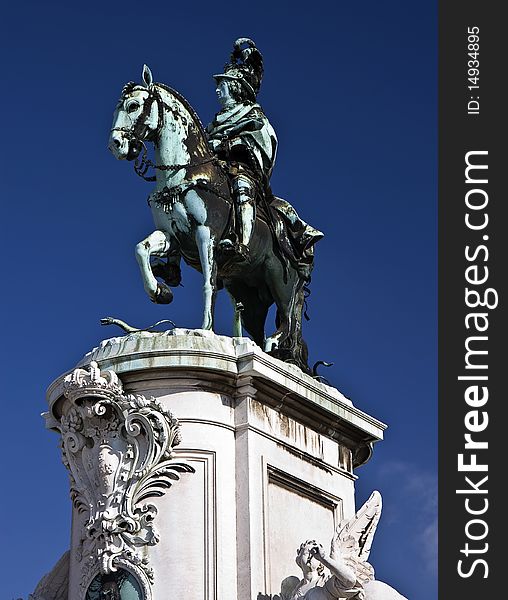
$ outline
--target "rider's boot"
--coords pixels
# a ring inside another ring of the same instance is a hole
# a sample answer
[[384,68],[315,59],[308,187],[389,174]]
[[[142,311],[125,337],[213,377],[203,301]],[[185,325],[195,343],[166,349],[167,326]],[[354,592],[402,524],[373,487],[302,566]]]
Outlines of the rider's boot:
[[236,233],[238,240],[236,244],[231,239],[227,238],[220,241],[219,247],[222,251],[234,253],[236,257],[244,260],[248,258],[250,254],[249,249],[249,244],[253,229],[256,215],[255,202],[255,186],[251,179],[242,174],[233,178],[232,184],[237,218]]
[[234,186],[239,219],[239,243],[237,251],[243,258],[247,259],[250,255],[249,244],[254,226],[256,213],[255,206],[255,192],[253,184],[248,178],[240,176],[237,179]]

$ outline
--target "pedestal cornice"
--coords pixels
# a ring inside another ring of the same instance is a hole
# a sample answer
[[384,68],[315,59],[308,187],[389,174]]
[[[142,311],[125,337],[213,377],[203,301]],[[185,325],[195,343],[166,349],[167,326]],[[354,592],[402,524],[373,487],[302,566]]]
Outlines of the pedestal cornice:
[[[248,396],[279,411],[326,436],[352,447],[354,464],[358,466],[369,459],[373,443],[382,439],[386,425],[354,406],[352,401],[335,388],[324,384],[304,373],[297,367],[269,356],[248,338],[231,338],[203,330],[174,329],[163,333],[139,332],[105,340],[96,348],[84,356],[77,366],[86,366],[92,361],[97,362],[102,370],[111,369],[120,376],[126,388],[140,381],[172,380],[172,385],[183,390],[205,389],[228,393],[237,398]],[[52,429],[60,413],[65,373],[50,385],[47,394],[49,412],[46,416],[47,427]]]

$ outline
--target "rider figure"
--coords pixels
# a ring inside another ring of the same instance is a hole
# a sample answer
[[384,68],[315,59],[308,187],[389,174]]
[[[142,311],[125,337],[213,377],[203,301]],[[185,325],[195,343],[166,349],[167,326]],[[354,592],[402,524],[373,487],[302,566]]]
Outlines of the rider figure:
[[[226,65],[223,73],[214,75],[217,84],[216,91],[221,108],[207,128],[209,143],[212,149],[227,165],[237,211],[239,226],[239,244],[236,251],[245,258],[249,255],[249,244],[256,216],[256,199],[266,194],[276,155],[277,139],[274,130],[256,100],[263,74],[263,61],[262,56],[251,39],[241,38],[235,41],[230,63]],[[233,249],[234,245],[232,239],[224,239],[220,244],[223,249]]]

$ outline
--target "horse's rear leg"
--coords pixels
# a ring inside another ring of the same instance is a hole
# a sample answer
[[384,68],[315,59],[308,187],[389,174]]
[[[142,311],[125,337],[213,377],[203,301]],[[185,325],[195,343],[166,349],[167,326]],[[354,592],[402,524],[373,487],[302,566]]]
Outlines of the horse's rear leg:
[[204,306],[203,320],[202,329],[211,330],[213,329],[214,308],[216,292],[216,273],[217,269],[214,252],[215,248],[214,240],[211,236],[209,227],[202,225],[198,225],[196,229],[196,242],[198,249],[204,282],[203,286]]
[[[235,320],[241,317],[241,323],[257,345],[263,349],[265,332],[264,330],[266,318],[270,304],[260,298],[259,290],[256,288],[250,288],[246,285],[235,282],[226,286],[235,307]],[[241,303],[242,309],[239,315],[237,313],[237,303]],[[241,335],[240,327],[235,327],[236,330],[234,335]]]
[[309,372],[308,362],[308,352],[306,344],[302,337],[302,315],[304,304],[304,282],[295,271],[290,271],[287,284],[283,282],[282,277],[274,276],[277,270],[273,270],[269,278],[270,288],[277,306],[277,317],[276,322],[277,330],[265,340],[265,351],[283,360],[296,364],[305,372]]
[[242,313],[242,320],[245,328],[250,334],[257,345],[262,349],[264,345],[265,329],[265,323],[269,307],[261,303],[256,299],[254,304],[248,304],[244,309]]
[[293,273],[289,274],[288,281],[284,284],[282,272],[278,277],[278,270],[279,264],[275,263],[274,270],[266,269],[269,286],[277,307],[276,322],[276,331],[265,339],[264,350],[268,353],[275,353],[282,343],[295,329],[298,323],[298,319],[295,313],[295,300],[297,296],[300,283],[299,278]]
[[153,302],[164,304],[170,303],[173,299],[173,295],[170,289],[166,284],[158,282],[153,274],[150,262],[150,256],[155,255],[163,255],[169,251],[170,247],[170,243],[168,235],[164,231],[156,230],[141,242],[137,244],[135,250],[136,256],[140,269],[145,291]]

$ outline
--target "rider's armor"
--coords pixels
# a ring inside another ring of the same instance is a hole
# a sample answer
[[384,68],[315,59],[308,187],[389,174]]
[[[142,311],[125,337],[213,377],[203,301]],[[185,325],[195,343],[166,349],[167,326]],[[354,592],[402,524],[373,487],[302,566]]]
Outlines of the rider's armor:
[[[282,254],[296,264],[301,277],[308,282],[313,263],[313,246],[324,235],[306,223],[299,217],[293,206],[286,201],[272,195],[269,185],[270,178],[276,158],[277,138],[274,130],[256,99],[263,73],[262,56],[252,40],[243,38],[236,40],[230,61],[225,67],[223,73],[214,76],[218,83],[222,80],[228,81],[233,102],[218,113],[206,129],[210,145],[220,160],[224,161],[231,185],[237,216],[236,234],[239,240],[236,250],[242,257],[248,255],[248,246],[256,216],[256,203],[263,198],[266,218],[273,219],[271,212],[275,211],[284,222],[284,234],[276,239]],[[219,244],[223,249],[236,248],[231,239],[225,239]],[[272,222],[272,232],[275,236],[275,227]]]
[[[256,215],[256,200],[266,194],[276,155],[277,139],[275,132],[259,105],[255,102],[263,74],[262,57],[252,41],[244,38],[236,41],[230,63],[225,68],[223,73],[214,76],[217,81],[224,80],[234,83],[235,103],[219,112],[207,128],[210,145],[220,159],[226,163],[238,217],[239,252],[244,255],[248,253],[248,247]],[[230,240],[224,240],[225,246],[233,244]],[[240,48],[245,44],[249,46],[245,49]]]

